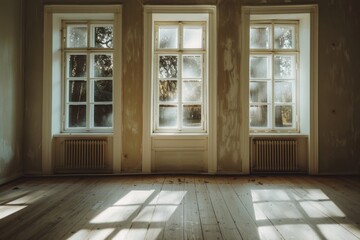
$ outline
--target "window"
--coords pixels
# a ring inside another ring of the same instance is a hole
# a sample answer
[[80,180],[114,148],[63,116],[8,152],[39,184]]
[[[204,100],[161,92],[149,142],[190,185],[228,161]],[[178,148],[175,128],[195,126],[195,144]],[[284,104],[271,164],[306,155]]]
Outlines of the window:
[[297,68],[299,59],[299,45],[298,41],[299,37],[298,25],[298,21],[274,20],[259,20],[250,22],[250,36],[249,43],[250,47],[249,72],[249,113],[250,117],[249,122],[251,131],[291,131],[295,132],[299,130],[298,115],[298,97],[299,73]]
[[206,71],[207,47],[206,22],[200,21],[155,21],[154,26],[153,67],[154,65],[153,80],[153,100],[154,132],[206,132],[206,85],[207,87]]
[[66,131],[97,131],[112,130],[113,122],[113,25],[111,21],[63,21],[63,28],[63,72],[64,79],[63,84],[63,89],[64,109],[63,107],[64,124],[63,129]]

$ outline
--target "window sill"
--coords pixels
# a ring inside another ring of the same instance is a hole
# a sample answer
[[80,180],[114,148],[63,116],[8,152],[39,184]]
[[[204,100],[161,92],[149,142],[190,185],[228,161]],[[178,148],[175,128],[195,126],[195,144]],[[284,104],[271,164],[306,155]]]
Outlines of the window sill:
[[53,136],[54,138],[59,137],[95,137],[106,137],[113,136],[113,133],[107,133],[101,132],[103,133],[97,132],[90,132],[86,133],[62,133],[54,134]]
[[293,136],[300,137],[308,137],[308,135],[306,134],[294,132],[261,132],[253,132],[248,135],[251,137],[289,137]]
[[207,133],[152,133],[151,136],[151,138],[160,139],[190,139],[188,138],[194,139],[198,138],[201,139],[209,137]]

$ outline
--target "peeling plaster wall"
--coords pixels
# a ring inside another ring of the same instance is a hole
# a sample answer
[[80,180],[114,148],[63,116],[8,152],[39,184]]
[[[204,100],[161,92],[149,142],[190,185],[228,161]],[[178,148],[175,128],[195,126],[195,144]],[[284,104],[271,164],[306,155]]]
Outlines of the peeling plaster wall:
[[232,171],[237,172],[241,171],[240,146],[241,111],[240,90],[240,34],[241,28],[239,27],[241,22],[241,6],[238,0],[228,0],[226,1],[220,1],[218,5],[218,14],[219,18],[218,23],[218,106],[218,127],[217,131],[218,137],[218,171]]
[[14,0],[12,1],[4,1],[0,2],[0,27],[1,31],[0,40],[0,184],[22,175],[22,136],[23,130],[22,125],[23,121],[23,91],[22,68],[22,26],[21,22],[22,18],[22,0]]
[[360,102],[360,85],[359,59],[360,25],[359,15],[360,9],[360,1],[355,0],[196,0],[61,0],[34,0],[26,1],[25,18],[24,22],[26,29],[25,67],[24,146],[24,167],[27,172],[41,172],[42,66],[43,42],[42,36],[43,28],[43,4],[123,4],[122,31],[123,107],[122,172],[141,172],[142,140],[143,42],[143,4],[208,4],[217,6],[218,19],[218,80],[217,84],[218,88],[217,100],[218,104],[218,125],[216,130],[218,135],[218,172],[228,172],[241,171],[240,147],[241,108],[246,106],[242,106],[240,98],[241,10],[242,5],[305,4],[314,3],[319,4],[319,147],[319,167],[320,173],[360,173]]
[[319,171],[326,173],[360,173],[360,96],[359,92],[360,88],[360,1],[344,1],[336,0],[327,1],[323,0],[319,9],[319,107]]

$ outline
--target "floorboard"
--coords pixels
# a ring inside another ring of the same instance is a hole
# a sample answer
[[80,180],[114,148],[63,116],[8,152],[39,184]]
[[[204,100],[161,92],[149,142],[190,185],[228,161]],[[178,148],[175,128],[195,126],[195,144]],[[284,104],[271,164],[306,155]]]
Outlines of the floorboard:
[[341,239],[351,240],[360,238],[360,178],[349,176],[225,176],[179,175],[148,175],[142,176],[57,177],[23,178],[0,187],[0,240],[17,239],[72,239],[119,239],[123,240],[162,239],[180,240],[185,239],[203,240],[242,239]]

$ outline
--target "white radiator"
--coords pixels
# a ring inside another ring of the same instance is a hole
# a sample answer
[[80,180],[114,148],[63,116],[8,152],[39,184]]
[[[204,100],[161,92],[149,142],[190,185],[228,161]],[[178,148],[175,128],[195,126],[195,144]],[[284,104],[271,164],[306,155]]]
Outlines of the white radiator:
[[59,156],[56,166],[57,170],[88,170],[92,171],[105,169],[106,165],[107,141],[106,139],[68,139],[61,141]]
[[253,139],[252,164],[252,172],[294,172],[298,171],[298,144],[296,139]]

